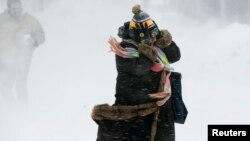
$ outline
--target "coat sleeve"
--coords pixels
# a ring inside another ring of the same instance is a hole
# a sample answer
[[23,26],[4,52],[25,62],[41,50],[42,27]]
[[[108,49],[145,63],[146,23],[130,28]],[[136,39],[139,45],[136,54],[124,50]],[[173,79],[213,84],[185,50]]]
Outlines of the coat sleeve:
[[38,20],[31,16],[32,17],[30,17],[32,21],[31,24],[32,22],[31,27],[32,25],[31,29],[32,27],[32,36],[35,41],[35,46],[39,46],[41,44],[45,41],[45,38],[44,31],[41,25],[38,21]]
[[[118,71],[121,72],[127,73],[132,75],[141,76],[150,72],[151,68],[153,64],[153,62],[148,58],[142,54],[140,54],[140,57],[136,58],[124,58],[116,55],[116,66]],[[122,45],[124,45],[123,43]]]
[[167,58],[170,63],[174,63],[180,60],[181,56],[180,50],[179,48],[173,40],[172,42],[168,47],[164,48],[163,47],[163,52],[166,54]]

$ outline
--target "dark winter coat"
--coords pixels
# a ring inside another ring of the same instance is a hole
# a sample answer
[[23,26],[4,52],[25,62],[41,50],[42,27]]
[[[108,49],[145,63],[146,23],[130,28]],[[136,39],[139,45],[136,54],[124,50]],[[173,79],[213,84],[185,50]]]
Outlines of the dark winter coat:
[[[116,90],[116,100],[115,104],[122,105],[133,105],[146,103],[152,101],[148,96],[147,94],[153,93],[157,92],[159,85],[161,75],[161,71],[157,73],[150,70],[153,64],[153,62],[145,56],[143,55],[142,55],[138,58],[132,59],[128,58],[124,58],[117,56],[116,57],[116,65],[118,73],[117,79]],[[172,42],[167,48],[162,49],[165,54],[166,54],[168,59],[170,63],[174,63],[180,59],[180,52],[178,46],[174,43],[176,42]],[[120,43],[124,48],[128,47],[132,47],[137,48],[132,45],[132,44],[124,42]]]
[[[116,92],[115,96],[116,98],[114,105],[135,105],[149,103],[154,101],[148,97],[148,94],[158,92],[159,84],[162,72],[154,72],[150,70],[153,64],[153,62],[146,56],[141,53],[139,58],[123,58],[116,55],[116,64],[118,75],[117,77]],[[150,141],[151,129],[154,114],[150,114],[146,116],[133,118],[129,120],[100,120],[96,121],[99,125],[97,141]],[[158,121],[157,126],[157,133],[155,137],[155,141],[175,141],[174,119],[173,114],[171,108],[171,99],[160,108],[160,112]],[[180,52],[179,48],[173,40],[167,47],[163,47],[162,50],[166,55],[170,63],[174,63],[180,59]],[[130,43],[124,41],[120,43],[123,48],[130,47],[137,49],[137,47]]]

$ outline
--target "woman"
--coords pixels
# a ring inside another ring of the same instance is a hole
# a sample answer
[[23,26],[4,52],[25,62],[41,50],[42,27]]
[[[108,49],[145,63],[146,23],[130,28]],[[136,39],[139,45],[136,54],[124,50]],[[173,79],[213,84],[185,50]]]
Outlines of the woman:
[[105,105],[96,105],[91,116],[97,123],[99,125],[97,141],[174,141],[175,139],[174,119],[171,107],[171,89],[169,79],[171,68],[169,64],[178,61],[180,58],[180,51],[178,47],[172,39],[172,37],[167,30],[159,30],[156,24],[149,16],[149,15],[141,10],[139,5],[135,5],[132,10],[134,14],[133,19],[119,28],[118,36],[122,38],[122,42],[118,43],[116,39],[111,37],[109,41],[108,41],[111,46],[111,51],[116,54],[116,65],[118,73],[116,87],[115,102],[113,106]]

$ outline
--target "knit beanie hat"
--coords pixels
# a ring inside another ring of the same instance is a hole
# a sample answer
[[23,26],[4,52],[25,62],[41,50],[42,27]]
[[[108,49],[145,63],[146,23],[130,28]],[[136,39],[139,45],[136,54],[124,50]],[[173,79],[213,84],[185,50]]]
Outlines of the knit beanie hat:
[[136,41],[137,42],[146,42],[150,40],[150,38],[155,37],[160,34],[159,30],[156,24],[150,17],[146,12],[142,11],[140,5],[135,5],[134,7],[133,5],[132,11],[134,14],[133,18],[132,19],[129,24],[129,34],[130,38]]
[[13,3],[19,2],[20,4],[21,2],[21,0],[7,0],[7,6],[9,6]]

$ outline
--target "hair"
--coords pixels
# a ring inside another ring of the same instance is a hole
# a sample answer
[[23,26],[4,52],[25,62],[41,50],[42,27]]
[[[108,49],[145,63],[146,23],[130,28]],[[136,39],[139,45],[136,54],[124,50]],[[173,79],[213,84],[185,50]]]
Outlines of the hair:
[[7,6],[9,7],[12,3],[16,3],[17,2],[21,3],[21,0],[7,0]]

